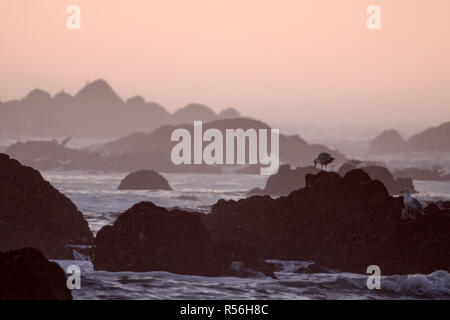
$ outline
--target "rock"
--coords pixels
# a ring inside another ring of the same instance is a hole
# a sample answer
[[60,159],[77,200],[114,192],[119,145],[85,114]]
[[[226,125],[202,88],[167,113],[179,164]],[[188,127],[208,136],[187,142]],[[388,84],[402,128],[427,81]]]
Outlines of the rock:
[[288,164],[285,164],[280,166],[277,173],[269,177],[263,190],[256,188],[249,191],[248,195],[287,195],[291,192],[298,189],[305,187],[305,176],[310,173],[317,173],[321,170],[315,168],[312,166],[301,168],[292,169]]
[[407,146],[405,141],[403,137],[395,130],[386,130],[373,139],[370,143],[369,148],[369,153],[373,154],[382,153],[396,153],[400,152],[405,151]]
[[[358,168],[369,174],[370,178],[378,180],[382,182],[385,186],[391,195],[398,195],[402,190],[409,189],[413,193],[417,192],[414,187],[413,182],[411,178],[399,178],[395,179],[392,173],[386,168],[382,166],[376,165],[371,165],[369,166],[363,166]],[[355,169],[356,167],[350,164],[345,164],[339,168],[338,173],[343,176],[348,172]]]
[[141,171],[136,171],[129,174],[122,180],[118,188],[120,190],[172,190],[167,180],[162,176],[156,172],[152,170],[139,170]]
[[0,252],[0,300],[72,300],[71,292],[67,287],[65,274],[63,270],[57,263],[48,261],[40,251],[34,248],[24,248],[5,252]]
[[359,169],[350,171],[343,177],[336,173],[322,171],[317,174],[309,174],[305,176],[306,187],[295,191],[286,196],[275,199],[265,196],[255,196],[237,201],[220,200],[213,206],[210,214],[206,215],[204,221],[216,243],[226,239],[249,243],[263,259],[314,261],[325,268],[361,273],[365,273],[368,266],[374,264],[379,265],[384,275],[393,274],[430,273],[436,270],[450,270],[450,210],[432,206],[425,207],[426,216],[420,215],[414,220],[402,220],[403,197],[394,198],[390,196],[385,186],[378,180],[373,180],[366,171]]
[[16,249],[30,246],[35,247],[43,252],[48,259],[73,259],[72,250],[68,246],[73,244],[82,245],[90,245],[92,241],[92,234],[86,221],[71,200],[62,194],[43,179],[39,172],[29,167],[21,165],[18,161],[11,159],[6,154],[0,154],[0,251]]
[[210,276],[219,276],[227,274],[230,270],[231,263],[237,259],[248,268],[273,276],[273,273],[268,265],[260,259],[251,246],[226,240],[219,242],[213,242],[209,232],[202,221],[203,214],[186,212],[178,210],[169,211],[150,202],[142,202],[135,205],[119,216],[113,226],[105,226],[97,233],[92,253],[92,262],[96,270],[141,272],[148,271],[165,271],[180,274]]
[[427,153],[432,152],[437,152],[444,153],[450,151],[450,145],[448,141],[450,137],[450,122],[446,122],[436,127],[427,128],[421,132],[411,136],[406,142],[396,130],[389,130],[382,133],[370,142],[369,153],[379,154],[384,153],[396,154],[408,152],[411,153],[423,152]]
[[407,142],[409,150],[418,152],[421,151],[450,152],[450,145],[449,141],[450,137],[450,122],[446,122],[436,127],[432,127],[410,137]]

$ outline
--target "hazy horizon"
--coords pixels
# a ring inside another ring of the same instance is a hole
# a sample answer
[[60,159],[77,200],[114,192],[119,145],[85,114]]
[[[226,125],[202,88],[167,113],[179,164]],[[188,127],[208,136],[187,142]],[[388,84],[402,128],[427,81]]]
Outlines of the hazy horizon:
[[[171,112],[192,102],[205,104],[217,112],[230,107],[237,109],[241,114],[272,123],[284,123],[288,126],[303,124],[326,130],[325,126],[332,128],[372,128],[381,130],[395,128],[409,134],[450,120],[450,43],[450,22],[446,16],[450,10],[450,2],[445,0],[427,1],[346,0],[338,2],[327,0],[312,2],[288,1],[239,1],[215,2],[203,0],[181,1],[64,1],[17,1],[5,0],[0,3],[0,70],[0,101],[19,99],[36,87],[53,94],[63,90],[73,95],[88,82],[103,77],[124,100],[135,95],[141,95],[148,101],[156,102]],[[372,4],[380,5],[382,12],[382,29],[374,31],[366,28],[366,8]],[[81,7],[81,30],[68,30],[66,9],[71,3]]]

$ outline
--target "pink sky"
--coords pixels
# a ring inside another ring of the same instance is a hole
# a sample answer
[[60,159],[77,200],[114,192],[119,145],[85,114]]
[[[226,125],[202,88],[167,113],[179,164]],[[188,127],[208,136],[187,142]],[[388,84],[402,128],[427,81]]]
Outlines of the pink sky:
[[[244,114],[268,121],[275,121],[341,124],[358,122],[383,128],[400,125],[423,127],[450,121],[450,0],[323,0],[311,1],[289,0],[144,0],[111,1],[107,0],[1,0],[0,5],[0,97],[2,101],[22,97],[37,86],[53,94],[63,89],[73,94],[89,80],[105,78],[123,99],[139,93],[147,100],[157,102],[172,111],[191,102],[203,103],[218,111],[227,107],[234,107]],[[373,3],[382,8],[382,30],[372,32],[366,28],[366,8]],[[66,27],[66,9],[71,3],[81,6],[81,31],[69,31]]]

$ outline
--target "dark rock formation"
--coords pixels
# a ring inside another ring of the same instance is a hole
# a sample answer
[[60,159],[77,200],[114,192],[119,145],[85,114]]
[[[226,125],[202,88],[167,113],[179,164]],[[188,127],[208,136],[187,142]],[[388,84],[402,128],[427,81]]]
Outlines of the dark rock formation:
[[380,153],[396,153],[401,152],[406,150],[406,143],[402,136],[395,130],[386,130],[373,139],[370,143],[369,148],[369,153],[375,154]]
[[226,274],[230,270],[231,262],[238,258],[246,266],[273,276],[273,272],[268,264],[261,260],[250,246],[236,242],[223,241],[219,243],[213,243],[209,233],[202,221],[202,214],[185,212],[178,210],[169,211],[150,202],[142,202],[135,205],[119,216],[113,226],[105,226],[97,233],[92,253],[92,262],[96,270],[119,271],[134,271],[138,272],[151,271],[166,271],[181,274],[211,276],[218,276]]
[[[385,186],[391,195],[398,195],[402,190],[409,189],[412,193],[416,192],[412,179],[404,177],[399,177],[395,179],[393,175],[387,168],[380,166],[372,165],[358,168],[362,170],[369,174],[370,178],[378,180],[382,182]],[[342,176],[348,172],[352,170],[356,169],[356,167],[352,165],[347,163],[340,167],[338,173]]]
[[72,252],[68,245],[75,244],[89,245],[92,241],[92,235],[87,223],[74,204],[66,197],[44,180],[38,171],[20,164],[17,160],[11,159],[5,154],[0,154],[0,251],[32,246],[40,249],[48,258],[57,259],[72,258]]
[[152,170],[140,170],[129,174],[122,180],[118,188],[120,190],[172,190],[167,180],[162,176],[156,172]]
[[306,184],[305,188],[292,192],[289,196],[272,199],[267,196],[255,196],[237,201],[219,200],[213,207],[211,213],[205,216],[205,222],[215,241],[228,240],[242,241],[253,246],[261,257],[268,259],[313,261],[326,268],[337,269],[351,272],[364,273],[369,265],[375,264],[380,266],[384,275],[390,274],[429,273],[439,269],[450,270],[450,210],[428,205],[425,209],[426,215],[420,215],[414,220],[402,220],[403,198],[392,198],[383,184],[377,180],[372,180],[368,174],[362,170],[352,170],[343,177],[336,173],[322,171],[315,175],[309,174],[305,177]]
[[71,291],[67,288],[65,273],[57,263],[48,261],[39,250],[32,248],[25,248],[21,249],[4,252],[0,252],[0,300],[72,300]]
[[292,169],[288,164],[280,166],[278,171],[276,174],[269,176],[264,189],[255,188],[249,191],[249,195],[287,195],[291,192],[298,189],[305,187],[305,178],[306,174],[313,173],[317,173],[321,170],[315,168],[312,166],[301,168]]

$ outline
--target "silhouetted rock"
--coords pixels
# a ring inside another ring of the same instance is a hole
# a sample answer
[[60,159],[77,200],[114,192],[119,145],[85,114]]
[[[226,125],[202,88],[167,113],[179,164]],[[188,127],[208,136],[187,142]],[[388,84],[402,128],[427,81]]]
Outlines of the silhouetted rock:
[[26,104],[34,107],[41,106],[48,104],[51,100],[52,99],[50,94],[40,89],[34,89],[21,101]]
[[374,154],[379,153],[396,153],[404,151],[406,148],[406,143],[402,136],[395,130],[388,130],[383,132],[373,139],[370,143],[369,148],[369,152]]
[[35,247],[39,249],[50,259],[69,259],[73,257],[70,245],[89,245],[92,241],[92,235],[87,223],[72,201],[62,194],[43,179],[39,172],[29,167],[23,166],[16,160],[11,159],[5,154],[0,154],[0,251],[29,247]]
[[81,107],[86,108],[96,105],[100,108],[109,108],[119,106],[123,104],[123,101],[106,81],[102,79],[98,79],[88,84],[79,91],[74,97],[74,99]]
[[57,263],[48,261],[39,250],[32,248],[25,248],[4,252],[0,252],[0,300],[72,300],[71,292],[67,287],[65,274],[63,270]]
[[126,100],[127,105],[129,105],[131,107],[140,107],[145,106],[145,102],[146,103],[143,97],[139,96],[135,96]]
[[406,141],[394,130],[389,130],[382,133],[378,136],[370,143],[369,150],[370,153],[386,153],[395,154],[407,152],[411,153],[430,152],[450,152],[450,143],[448,143],[450,136],[450,122],[446,122],[436,127],[429,128],[419,133],[412,136]]
[[61,108],[62,107],[68,107],[71,102],[72,96],[69,94],[63,91],[62,91],[58,93],[53,97],[53,103]]
[[450,181],[450,174],[445,174],[445,172],[442,168],[438,166],[434,166],[434,167],[430,169],[416,168],[411,168],[399,169],[393,172],[393,175],[397,178],[403,178],[408,177],[415,180],[436,181]]
[[450,122],[446,122],[436,127],[432,127],[412,136],[408,140],[408,149],[411,151],[433,151],[446,152],[450,151]]
[[313,173],[317,173],[321,170],[315,168],[312,166],[301,168],[292,169],[288,164],[280,165],[278,172],[276,174],[269,176],[264,189],[255,188],[249,191],[249,195],[287,195],[291,192],[298,189],[305,187],[305,178],[306,174]]
[[199,120],[207,122],[217,119],[217,114],[212,110],[206,106],[201,104],[189,104],[183,108],[181,108],[174,112],[173,117],[172,123],[188,124]]
[[241,117],[240,113],[236,110],[233,108],[228,108],[220,112],[219,117],[221,119],[230,119],[237,118]]
[[88,170],[108,170],[112,165],[110,159],[102,156],[98,153],[81,150],[72,149],[65,146],[68,141],[65,138],[60,144],[57,140],[43,141],[37,141],[17,142],[7,147],[5,151],[9,156],[18,160],[25,165],[30,166],[38,170],[62,169],[73,170],[81,169]]
[[[96,150],[110,154],[129,154],[131,155],[141,153],[158,152],[171,163],[171,151],[178,141],[171,141],[171,134],[175,129],[182,128],[188,130],[193,138],[193,121],[192,123],[181,125],[164,125],[153,131],[148,134],[140,133],[135,133],[98,146]],[[280,134],[279,144],[280,158],[280,163],[287,163],[293,166],[299,166],[312,165],[314,158],[321,152],[327,152],[332,154],[336,159],[337,164],[345,162],[345,157],[342,153],[330,149],[323,145],[309,144],[304,140],[298,136],[287,136]],[[226,119],[203,123],[203,131],[213,128],[220,130],[225,138],[227,129],[242,129],[245,131],[249,129],[266,129],[269,136],[271,128],[266,124],[257,120],[246,118],[237,118],[235,119]],[[197,166],[209,169],[217,169],[213,172],[221,171],[220,166],[215,166],[203,164]],[[248,159],[248,142],[246,148],[246,159]],[[203,148],[208,144],[203,141]],[[270,137],[268,137],[268,142],[270,145]],[[235,155],[237,149],[235,143]],[[194,167],[192,164],[186,167]],[[154,168],[160,172],[164,171]]]
[[141,170],[129,174],[122,180],[118,188],[120,190],[172,190],[167,180],[162,176],[156,172],[152,170]]
[[305,179],[307,187],[293,192],[288,196],[275,199],[266,196],[255,196],[237,201],[219,200],[212,208],[211,213],[205,216],[205,222],[214,240],[219,241],[226,239],[240,241],[251,244],[260,256],[268,259],[313,261],[326,268],[337,269],[352,272],[365,273],[367,266],[374,264],[379,265],[384,275],[393,274],[429,273],[439,269],[450,270],[450,211],[431,206],[425,209],[426,215],[421,215],[414,220],[402,220],[403,199],[390,197],[383,183],[377,180],[372,180],[368,174],[361,169],[349,171],[343,178],[338,173],[322,171],[315,175],[309,173]]
[[[179,110],[173,116],[157,103],[147,102],[140,96],[135,96],[124,102],[105,80],[99,79],[88,83],[73,96],[62,91],[52,98],[46,91],[38,89],[32,90],[23,100],[14,100],[3,102],[0,109],[0,127],[4,133],[47,137],[52,136],[67,136],[97,138],[115,138],[126,135],[139,130],[144,131],[153,130],[164,124],[175,124],[192,123],[193,119],[198,120],[210,121],[223,118],[208,107],[199,105],[191,105]],[[229,116],[233,112],[229,111]]]
[[240,259],[248,268],[257,267],[256,271],[269,272],[270,269],[266,263],[258,258],[253,249],[248,246],[233,242],[223,241],[219,243],[213,243],[209,233],[202,221],[203,214],[185,212],[178,210],[169,211],[150,202],[142,202],[135,205],[119,216],[113,226],[105,226],[97,233],[92,253],[92,262],[96,270],[119,271],[134,271],[138,272],[151,271],[166,271],[181,274],[211,276],[221,276],[230,271],[231,263],[234,259]]
[[[395,179],[391,172],[386,168],[381,166],[373,165],[370,166],[365,166],[358,168],[368,173],[371,179],[375,179],[381,181],[385,186],[391,195],[395,195],[400,194],[400,192],[408,188],[412,193],[416,192],[413,182],[411,178],[399,178]],[[356,167],[348,163],[341,166],[338,173],[343,176],[348,172],[352,170],[356,169]]]

